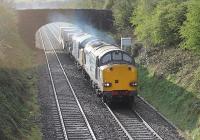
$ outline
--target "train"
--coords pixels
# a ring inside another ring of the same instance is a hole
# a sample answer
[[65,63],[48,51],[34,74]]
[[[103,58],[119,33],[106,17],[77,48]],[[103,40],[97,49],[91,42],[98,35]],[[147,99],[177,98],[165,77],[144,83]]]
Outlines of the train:
[[137,96],[138,79],[137,68],[132,57],[128,53],[123,50],[122,51],[118,45],[112,44],[106,42],[96,36],[90,34],[85,32],[78,27],[74,26],[67,27],[60,27],[60,41],[63,48],[66,52],[68,54],[74,59],[78,67],[83,73],[85,77],[89,79],[90,83],[94,89],[95,93],[102,98],[105,103],[110,104],[116,101],[124,101],[130,104],[130,105],[134,104],[135,97]]

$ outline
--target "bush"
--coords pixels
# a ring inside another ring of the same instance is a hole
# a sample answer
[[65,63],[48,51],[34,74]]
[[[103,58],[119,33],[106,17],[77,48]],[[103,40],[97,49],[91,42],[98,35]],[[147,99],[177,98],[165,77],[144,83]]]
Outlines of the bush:
[[0,135],[0,139],[5,139],[3,140],[10,139],[12,140],[17,139],[15,140],[25,138],[24,131],[31,127],[30,126],[29,117],[29,108],[27,102],[28,99],[30,102],[30,96],[26,93],[29,93],[27,85],[28,81],[26,81],[26,78],[21,78],[24,77],[22,73],[18,71],[6,69],[0,69],[0,88],[3,90],[0,90]]
[[181,41],[180,35],[179,32],[180,28],[185,20],[186,20],[185,14],[186,12],[186,8],[184,4],[174,1],[163,1],[159,2],[153,13],[152,18],[153,29],[151,35],[152,40],[152,44],[155,46],[159,45],[168,46],[174,46],[178,45]]
[[[32,119],[35,117],[38,112],[38,108],[36,104],[36,95],[37,91],[36,86],[35,72],[33,68],[33,63],[32,58],[33,54],[31,49],[24,45],[18,33],[17,26],[17,19],[13,10],[10,6],[5,3],[0,3],[0,140],[15,140],[30,139],[33,135],[34,127],[37,131],[37,139],[40,139],[41,135],[38,128]],[[31,79],[26,78],[30,75],[34,77]]]
[[115,2],[115,0],[105,0],[104,9],[111,9],[113,6]]
[[130,29],[132,25],[130,21],[130,19],[132,15],[132,13],[134,9],[135,0],[116,0],[114,3],[113,7],[112,8],[115,21],[114,23],[116,27],[119,31],[122,31],[128,28],[130,31]]
[[145,46],[150,45],[151,41],[151,33],[153,29],[152,26],[152,20],[151,18],[155,5],[156,7],[157,1],[141,0],[142,1],[138,1],[136,9],[133,12],[133,14],[131,19],[131,23],[134,25],[135,29],[135,34],[137,35],[137,39],[143,42]]
[[200,50],[200,1],[198,0],[190,0],[192,1],[188,2],[188,12],[186,16],[187,16],[187,20],[185,21],[184,25],[181,29],[181,34],[184,40],[184,41],[181,46],[184,48],[187,48],[193,50]]
[[172,0],[150,1],[142,0],[142,1],[138,3],[138,6],[134,13],[133,12],[132,22],[135,27],[135,32],[139,40],[144,42],[145,46],[169,46],[173,45],[174,46],[180,43],[181,42],[181,38],[179,32],[180,29],[183,23],[186,19],[185,15],[186,11],[186,7],[183,1]]

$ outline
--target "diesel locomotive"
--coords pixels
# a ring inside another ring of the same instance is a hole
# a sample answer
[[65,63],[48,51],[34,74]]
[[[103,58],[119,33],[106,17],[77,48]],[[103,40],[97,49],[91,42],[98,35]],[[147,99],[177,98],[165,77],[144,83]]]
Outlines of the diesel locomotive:
[[83,72],[86,77],[88,77],[92,86],[95,90],[98,96],[101,96],[104,102],[111,103],[118,100],[127,102],[128,103],[134,103],[134,99],[137,94],[138,79],[137,78],[137,69],[135,65],[132,57],[126,52],[122,50],[116,45],[110,44],[93,35],[84,32],[80,29],[74,26],[75,27],[68,27],[61,29],[61,38],[64,50],[72,56],[75,60],[78,66]]

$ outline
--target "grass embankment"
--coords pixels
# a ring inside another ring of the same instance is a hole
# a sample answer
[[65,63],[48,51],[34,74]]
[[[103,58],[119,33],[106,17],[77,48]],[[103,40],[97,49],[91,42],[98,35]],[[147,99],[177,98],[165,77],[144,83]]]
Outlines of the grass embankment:
[[23,140],[27,139],[32,140],[37,140],[41,139],[41,135],[40,130],[36,122],[37,119],[35,119],[39,112],[36,99],[37,95],[36,79],[36,72],[33,65],[33,58],[34,52],[28,47],[24,45],[17,31],[17,20],[14,11],[5,4],[1,2],[0,7],[0,140]]
[[[146,59],[144,54],[139,56],[137,59],[140,64],[139,71],[139,76],[141,88],[140,95],[142,96],[154,106],[171,121],[183,131],[186,138],[190,140],[200,140],[200,60],[200,56],[196,55],[192,52],[179,49],[172,48],[163,50],[158,48],[154,48],[147,51],[148,59]],[[149,62],[147,66],[147,61]]]

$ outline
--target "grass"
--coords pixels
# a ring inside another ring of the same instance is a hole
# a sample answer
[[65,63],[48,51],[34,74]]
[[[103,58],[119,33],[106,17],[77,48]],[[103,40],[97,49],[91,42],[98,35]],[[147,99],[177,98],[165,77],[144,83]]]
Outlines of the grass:
[[[180,129],[182,130],[184,136],[189,140],[200,140],[200,95],[199,89],[200,85],[200,74],[199,57],[194,55],[190,56],[190,53],[179,50],[170,49],[165,52],[160,53],[158,50],[155,54],[152,50],[149,56],[149,65],[141,64],[139,68],[140,90],[141,88],[140,95],[142,96],[149,102],[154,106]],[[179,65],[177,65],[177,61]]]
[[0,130],[0,139],[28,139],[29,137],[33,137],[34,133],[32,132],[38,132],[37,135],[39,137],[41,136],[39,127],[38,127],[33,118],[38,115],[39,111],[36,100],[36,90],[35,79],[27,79],[28,74],[29,75],[33,73],[30,71],[26,71],[10,69],[5,69],[1,68],[0,71],[0,107],[0,125],[1,123]]
[[36,71],[34,67],[33,58],[34,52],[30,47],[25,46],[18,33],[16,23],[17,23],[14,11],[6,4],[1,3],[0,6],[0,68],[0,128],[0,139],[5,140],[29,140],[35,139],[40,140],[42,135],[36,119],[40,112],[37,103],[37,85],[36,87],[37,80],[37,76]]

